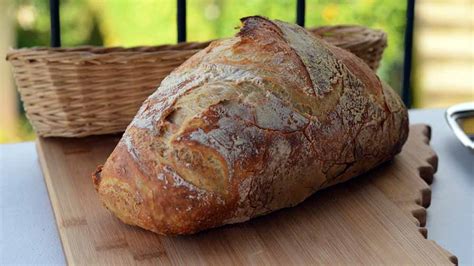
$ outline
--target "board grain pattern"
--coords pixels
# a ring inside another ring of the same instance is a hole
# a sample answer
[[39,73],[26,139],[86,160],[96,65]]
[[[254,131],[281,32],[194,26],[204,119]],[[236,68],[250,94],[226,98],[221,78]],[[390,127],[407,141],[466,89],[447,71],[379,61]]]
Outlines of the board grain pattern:
[[416,125],[410,127],[410,136],[401,154],[391,161],[364,175],[345,183],[318,192],[296,207],[286,209],[240,224],[230,225],[189,236],[173,237],[160,236],[141,229],[123,224],[104,208],[94,190],[90,176],[98,164],[103,164],[119,139],[119,135],[96,136],[78,139],[56,138],[38,138],[37,145],[40,160],[52,204],[64,251],[69,264],[109,263],[114,264],[203,264],[218,265],[241,264],[275,265],[318,264],[457,264],[457,259],[434,242],[426,239],[426,209],[430,203],[431,192],[429,186],[437,167],[437,156],[429,146],[430,130],[427,125]]

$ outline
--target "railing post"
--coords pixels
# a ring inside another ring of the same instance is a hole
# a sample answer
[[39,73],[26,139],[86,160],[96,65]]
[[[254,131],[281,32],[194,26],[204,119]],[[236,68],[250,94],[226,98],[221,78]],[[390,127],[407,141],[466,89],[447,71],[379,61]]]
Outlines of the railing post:
[[50,7],[50,43],[51,47],[59,47],[61,46],[60,27],[59,4],[59,0],[51,0],[49,1]]
[[186,40],[186,0],[177,0],[177,39],[178,43],[181,42],[185,42]]
[[412,104],[412,84],[411,80],[412,62],[413,38],[414,23],[415,9],[415,0],[407,0],[406,18],[407,20],[405,33],[404,48],[405,48],[404,55],[403,79],[402,82],[402,97],[403,101],[408,108],[410,108]]
[[296,23],[301,26],[304,27],[305,25],[305,0],[297,0]]

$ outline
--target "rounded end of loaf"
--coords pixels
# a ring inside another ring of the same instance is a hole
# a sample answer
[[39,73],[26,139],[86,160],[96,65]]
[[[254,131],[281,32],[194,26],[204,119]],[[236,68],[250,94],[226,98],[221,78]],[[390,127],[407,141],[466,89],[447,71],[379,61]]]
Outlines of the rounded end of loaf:
[[105,207],[126,224],[133,225],[164,235],[177,235],[190,234],[221,225],[230,212],[231,204],[225,204],[224,199],[215,193],[209,193],[189,183],[180,177],[172,167],[164,165],[149,170],[152,164],[144,164],[137,161],[131,156],[124,143],[120,142],[109,158],[104,167],[98,169],[93,175],[93,180],[100,198]]

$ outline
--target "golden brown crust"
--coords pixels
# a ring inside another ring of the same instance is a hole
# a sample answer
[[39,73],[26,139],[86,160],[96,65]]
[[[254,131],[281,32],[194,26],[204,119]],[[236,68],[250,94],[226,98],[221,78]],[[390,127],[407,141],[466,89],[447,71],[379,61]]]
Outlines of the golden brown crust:
[[327,44],[300,27],[259,17],[242,18],[243,26],[236,37],[215,42],[188,60],[165,79],[155,93],[147,99],[103,167],[93,174],[94,184],[105,206],[123,221],[162,234],[186,234],[230,223],[240,222],[285,207],[294,206],[319,189],[341,182],[360,174],[391,158],[399,152],[408,134],[408,121],[406,109],[396,94],[385,84],[359,59],[350,53]]

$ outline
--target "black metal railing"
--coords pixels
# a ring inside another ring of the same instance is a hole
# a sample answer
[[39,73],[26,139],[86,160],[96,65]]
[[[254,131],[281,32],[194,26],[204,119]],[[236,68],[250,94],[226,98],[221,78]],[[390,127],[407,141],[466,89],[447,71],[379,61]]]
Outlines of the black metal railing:
[[305,0],[297,0],[296,20],[296,23],[301,26],[304,27],[305,25]]
[[59,0],[50,0],[50,25],[51,29],[50,36],[51,39],[50,42],[51,47],[60,47],[61,45],[60,25],[59,4]]
[[[413,37],[415,0],[407,0],[406,18],[407,20],[405,35],[404,54],[404,62],[402,84],[402,98],[407,107],[411,107],[412,99],[411,83],[412,61],[412,55]],[[50,0],[50,10],[51,32],[51,47],[61,47],[60,27],[59,0]],[[186,42],[186,0],[177,0],[177,42]],[[297,0],[296,11],[296,23],[304,28],[305,22],[305,0]]]
[[177,39],[178,43],[181,42],[185,42],[186,40],[186,0],[177,0]]
[[404,51],[404,55],[402,85],[402,100],[409,109],[412,105],[412,83],[411,79],[412,69],[412,65],[413,37],[415,9],[415,0],[407,0],[406,19],[407,22],[405,32]]

